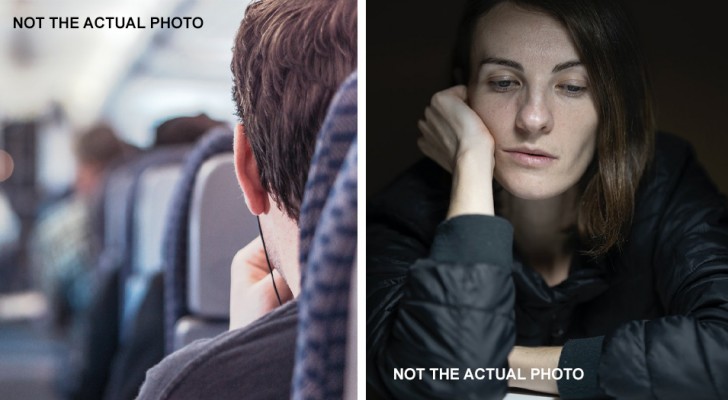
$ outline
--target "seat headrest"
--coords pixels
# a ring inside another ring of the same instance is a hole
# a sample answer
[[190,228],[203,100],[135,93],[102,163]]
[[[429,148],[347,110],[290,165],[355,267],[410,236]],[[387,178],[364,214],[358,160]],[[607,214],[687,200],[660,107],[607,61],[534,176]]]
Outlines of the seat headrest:
[[104,247],[100,267],[112,269],[122,267],[124,275],[129,273],[132,251],[133,224],[135,203],[141,175],[149,168],[160,165],[181,164],[191,148],[190,146],[169,146],[137,155],[116,167],[112,172],[104,189],[103,211],[105,220]]
[[195,315],[212,318],[229,318],[230,266],[235,253],[247,243],[253,240],[258,234],[256,218],[247,210],[235,175],[233,153],[224,153],[213,156],[202,164],[196,178],[191,201],[189,225],[188,270],[188,308]]
[[322,210],[351,146],[357,135],[357,75],[354,71],[341,86],[333,98],[320,132],[317,141],[304,192],[299,220],[300,234],[300,254],[301,276],[302,286],[306,278],[309,251],[316,231]]
[[205,161],[217,154],[224,153],[233,153],[233,132],[225,127],[214,128],[198,141],[186,159],[183,167],[182,178],[173,197],[173,206],[167,222],[164,243],[164,254],[165,270],[164,274],[165,340],[166,353],[174,351],[174,342],[175,326],[180,318],[189,314],[188,305],[188,267],[190,206],[198,172]]
[[174,189],[181,175],[181,164],[176,163],[150,167],[140,175],[134,209],[132,259],[131,267],[132,274],[149,274],[161,270],[162,262],[162,250],[163,236],[166,219],[169,210]]
[[347,341],[351,340],[348,329],[351,280],[357,247],[357,79],[355,72],[342,85],[329,108],[315,151],[306,187],[299,225],[301,229],[301,292],[299,296],[299,322],[293,383],[292,399],[325,398],[342,398],[344,394],[344,372],[342,366],[347,364]]

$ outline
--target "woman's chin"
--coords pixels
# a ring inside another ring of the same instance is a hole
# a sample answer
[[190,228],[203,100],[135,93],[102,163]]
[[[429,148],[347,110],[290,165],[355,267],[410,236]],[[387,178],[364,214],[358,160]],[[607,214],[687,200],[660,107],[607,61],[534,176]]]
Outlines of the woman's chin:
[[572,185],[567,185],[553,184],[553,182],[547,182],[543,179],[510,179],[496,176],[497,182],[512,196],[525,200],[544,200],[553,198],[562,194],[568,190]]

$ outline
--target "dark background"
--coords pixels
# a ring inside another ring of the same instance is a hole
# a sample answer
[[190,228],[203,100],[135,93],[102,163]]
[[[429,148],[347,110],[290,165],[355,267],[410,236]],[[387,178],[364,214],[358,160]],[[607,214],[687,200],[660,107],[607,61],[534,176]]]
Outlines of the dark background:
[[[406,0],[369,2],[367,9],[367,197],[379,191],[397,175],[421,156],[416,146],[417,129],[416,125],[433,93],[449,86],[451,48],[464,1],[421,1]],[[696,1],[690,2],[637,0],[626,2],[639,32],[641,45],[647,59],[657,111],[658,127],[688,139],[693,145],[701,162],[724,194],[728,194],[728,54],[728,26],[721,1]]]

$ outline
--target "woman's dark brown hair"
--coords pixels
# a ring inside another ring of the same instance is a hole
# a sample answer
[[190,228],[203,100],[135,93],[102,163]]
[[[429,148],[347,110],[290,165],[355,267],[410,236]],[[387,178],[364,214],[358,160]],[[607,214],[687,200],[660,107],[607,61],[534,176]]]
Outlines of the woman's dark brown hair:
[[580,240],[589,246],[588,255],[602,256],[612,248],[619,247],[631,225],[636,191],[653,153],[655,125],[649,83],[633,26],[620,3],[612,0],[472,0],[467,3],[461,23],[454,55],[454,69],[467,82],[470,75],[470,55],[474,26],[494,5],[506,1],[525,9],[545,13],[562,23],[571,36],[581,61],[586,68],[590,78],[590,89],[594,95],[599,120],[595,157],[581,181],[583,189],[577,221]]

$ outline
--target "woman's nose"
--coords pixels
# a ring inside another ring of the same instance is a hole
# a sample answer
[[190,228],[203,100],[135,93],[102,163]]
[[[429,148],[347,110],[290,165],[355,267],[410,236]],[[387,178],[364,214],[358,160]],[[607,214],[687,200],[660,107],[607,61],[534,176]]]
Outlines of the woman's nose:
[[526,94],[520,107],[516,119],[516,127],[521,131],[528,134],[545,133],[549,133],[553,127],[554,122],[550,106],[548,100],[544,94],[538,93],[530,89]]

